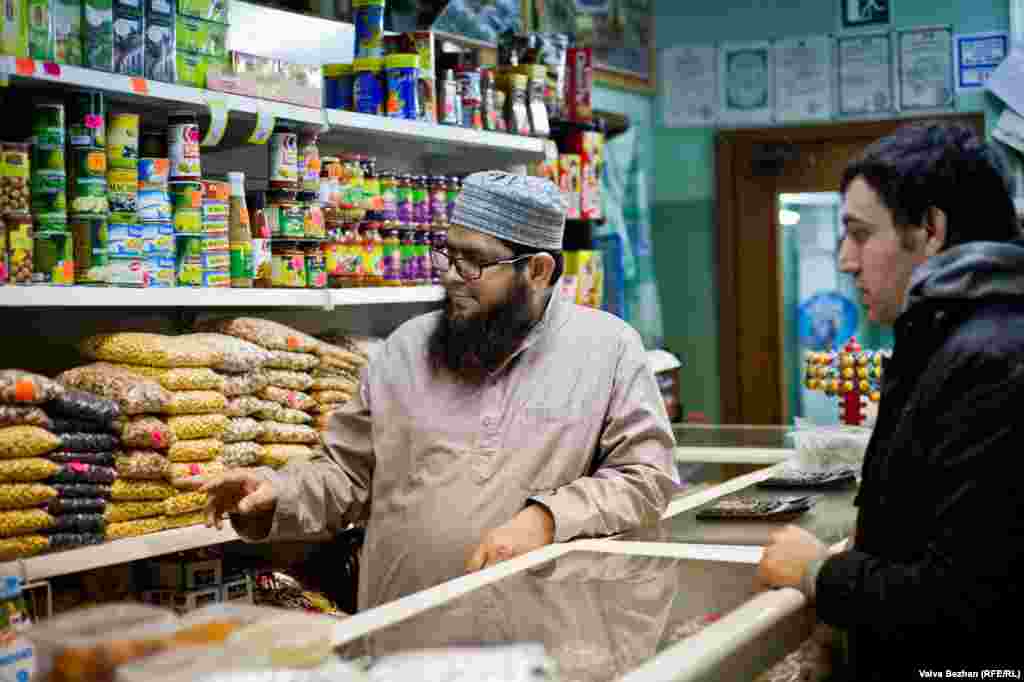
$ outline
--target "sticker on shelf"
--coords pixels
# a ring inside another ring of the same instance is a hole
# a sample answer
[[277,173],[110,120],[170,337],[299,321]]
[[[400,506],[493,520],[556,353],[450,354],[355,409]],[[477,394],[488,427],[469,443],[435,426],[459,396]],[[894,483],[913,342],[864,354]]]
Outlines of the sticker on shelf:
[[256,127],[247,141],[251,144],[266,144],[276,124],[276,119],[274,115],[268,112],[263,108],[259,106],[258,110]]
[[17,75],[29,77],[35,75],[35,63],[33,59],[21,57],[16,59],[16,71]]
[[142,95],[149,95],[148,81],[144,78],[134,77],[131,80],[131,88],[134,93]]
[[43,62],[43,71],[46,75],[57,78],[60,78],[62,74],[60,65],[56,63],[50,62]]
[[226,131],[229,113],[226,102],[221,99],[208,99],[207,104],[211,119],[209,128],[201,142],[201,147],[216,147],[222,140]]

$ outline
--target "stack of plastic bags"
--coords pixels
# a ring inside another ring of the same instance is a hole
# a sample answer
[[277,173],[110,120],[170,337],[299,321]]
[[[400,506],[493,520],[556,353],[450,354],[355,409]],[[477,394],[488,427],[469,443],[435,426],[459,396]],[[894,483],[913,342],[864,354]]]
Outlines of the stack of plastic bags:
[[321,365],[313,373],[314,381],[311,395],[317,403],[315,426],[320,431],[326,431],[332,413],[348,402],[359,389],[361,370],[366,364],[373,345],[379,341],[375,339],[361,338],[340,334],[322,335],[320,349]]

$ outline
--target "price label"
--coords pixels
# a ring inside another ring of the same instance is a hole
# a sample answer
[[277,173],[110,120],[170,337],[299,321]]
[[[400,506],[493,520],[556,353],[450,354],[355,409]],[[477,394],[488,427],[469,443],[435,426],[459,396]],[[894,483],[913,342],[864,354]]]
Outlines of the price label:
[[22,76],[33,76],[35,73],[35,62],[30,58],[18,58],[16,61],[16,74]]
[[131,79],[131,88],[134,93],[142,95],[149,95],[148,81],[143,78],[135,77]]
[[251,144],[266,144],[276,123],[276,117],[260,107],[258,111],[256,127],[247,141]]
[[222,140],[226,131],[229,113],[226,103],[220,99],[209,99],[207,103],[211,119],[209,127],[201,143],[201,147],[216,147]]
[[61,77],[62,73],[60,65],[52,62],[43,62],[43,70],[46,75],[57,78]]

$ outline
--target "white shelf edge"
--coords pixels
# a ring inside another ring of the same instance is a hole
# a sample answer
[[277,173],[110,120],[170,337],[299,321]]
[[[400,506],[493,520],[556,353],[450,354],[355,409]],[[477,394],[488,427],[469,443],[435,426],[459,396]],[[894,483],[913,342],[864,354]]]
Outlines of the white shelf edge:
[[0,287],[0,308],[19,307],[67,308],[72,307],[174,307],[197,308],[228,307],[322,308],[329,309],[339,306],[427,303],[442,301],[444,297],[443,288],[438,286],[309,290],[297,289],[243,289],[179,288],[126,288],[79,286],[67,287],[42,285],[21,287],[17,286]]
[[240,538],[228,523],[221,531],[200,525],[163,531],[138,537],[115,540],[98,545],[63,551],[0,564],[0,575],[17,575],[27,582],[43,580],[88,570],[117,565],[172,553],[232,542]]
[[778,464],[792,458],[795,454],[795,450],[791,448],[720,447],[684,446],[677,446],[673,451],[674,458],[677,463],[739,464],[760,464],[767,465]]

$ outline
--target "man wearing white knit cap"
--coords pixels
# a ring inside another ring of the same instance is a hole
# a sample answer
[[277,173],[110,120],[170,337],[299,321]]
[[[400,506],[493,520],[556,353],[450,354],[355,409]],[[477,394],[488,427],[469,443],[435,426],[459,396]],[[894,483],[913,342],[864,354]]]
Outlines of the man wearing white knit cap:
[[242,537],[255,541],[303,539],[336,535],[352,523],[368,523],[360,570],[359,605],[363,610],[555,542],[613,534],[658,522],[678,482],[671,454],[675,439],[637,332],[616,317],[571,303],[557,293],[566,209],[560,191],[547,180],[492,171],[470,175],[456,204],[446,248],[433,250],[432,261],[448,294],[444,310],[412,319],[393,333],[365,371],[358,396],[333,417],[325,439],[329,457],[279,471],[235,472],[206,484],[211,496],[211,523],[227,512]]

